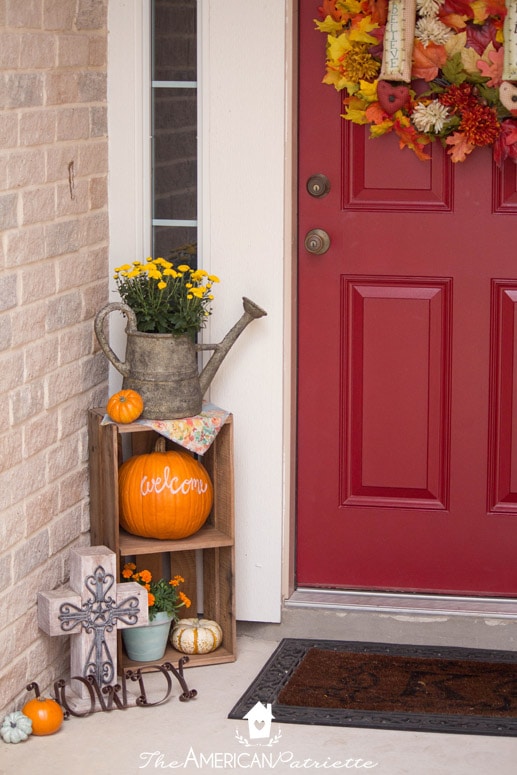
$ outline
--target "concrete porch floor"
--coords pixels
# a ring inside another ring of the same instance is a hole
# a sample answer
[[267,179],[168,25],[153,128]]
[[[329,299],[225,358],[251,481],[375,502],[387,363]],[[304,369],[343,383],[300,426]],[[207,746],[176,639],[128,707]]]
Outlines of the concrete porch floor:
[[[517,738],[372,730],[273,723],[269,746],[257,746],[249,736],[247,721],[228,720],[227,714],[273,652],[280,638],[301,636],[299,617],[286,610],[283,625],[240,624],[237,662],[227,664],[187,669],[185,675],[189,688],[198,690],[198,697],[186,703],[178,702],[179,686],[174,682],[173,693],[165,704],[152,708],[131,708],[66,720],[58,734],[46,737],[30,737],[26,742],[15,745],[0,744],[0,775],[56,775],[130,775],[141,772],[254,772],[330,771],[374,772],[380,775],[483,775],[491,771],[502,775],[514,775],[517,756]],[[364,616],[346,613],[346,620],[328,612],[305,612],[305,637],[346,637],[350,640],[372,640],[459,645],[513,650],[517,629],[516,621],[455,619],[440,621],[431,617]],[[149,694],[154,690],[150,679]]]

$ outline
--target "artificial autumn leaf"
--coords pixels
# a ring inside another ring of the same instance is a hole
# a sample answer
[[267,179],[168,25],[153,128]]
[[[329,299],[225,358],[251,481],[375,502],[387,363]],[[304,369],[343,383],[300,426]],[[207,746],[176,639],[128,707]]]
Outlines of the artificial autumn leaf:
[[[504,60],[504,49],[501,47],[497,52],[494,48],[491,42],[484,53],[482,58],[477,62],[477,66],[482,75],[490,78],[487,82],[487,86],[492,87],[496,87],[500,85],[502,81],[502,77]],[[487,59],[489,60],[487,64]]]
[[463,68],[468,75],[471,81],[481,74],[478,69],[477,64],[479,60],[479,54],[474,48],[466,47],[461,51],[461,61]]
[[328,67],[327,71],[322,81],[322,83],[333,86],[338,91],[345,89],[351,94],[357,87],[356,83],[348,80],[337,70],[330,67]]
[[342,59],[343,56],[351,49],[352,45],[350,42],[349,37],[347,33],[343,33],[337,37],[329,35],[327,38],[327,59],[334,62],[338,65]]
[[346,113],[341,115],[343,118],[352,122],[360,125],[369,123],[366,114],[366,103],[362,100],[354,96],[343,100],[346,108]]
[[493,151],[494,160],[500,168],[508,157],[516,162],[517,158],[517,122],[513,120],[506,120],[501,123],[500,132],[499,136],[494,144]]
[[371,83],[367,81],[360,80],[359,85],[359,95],[367,102],[371,103],[377,101],[377,86],[378,82],[377,80]]
[[377,28],[378,24],[372,21],[370,16],[366,16],[357,21],[358,16],[353,20],[349,35],[350,41],[361,42],[375,45],[377,43],[377,39],[368,33]]
[[393,130],[394,124],[391,119],[386,119],[378,124],[371,125],[370,130],[370,139],[375,139]]
[[439,70],[443,67],[447,60],[447,53],[443,45],[439,45],[431,42],[425,46],[419,39],[415,39],[413,51],[413,59],[412,78],[420,78],[426,81],[431,81],[438,76]]
[[333,20],[331,16],[329,15],[325,17],[324,21],[313,20],[316,25],[316,29],[320,31],[331,35],[342,31],[342,22]]
[[447,14],[439,13],[439,20],[443,23],[450,28],[454,30],[458,33],[466,28],[467,17],[456,14]]
[[442,68],[443,75],[449,83],[459,85],[467,79],[467,74],[464,70],[462,59],[463,52],[467,50],[465,48],[462,52],[456,53],[446,61]]
[[465,49],[467,37],[466,32],[462,32],[449,37],[445,43],[444,47],[447,53],[448,57],[453,57],[455,54],[460,53]]
[[486,6],[487,16],[498,16],[504,18],[506,14],[506,7],[505,0],[483,0],[484,5]]
[[448,153],[451,157],[452,161],[455,163],[464,161],[468,154],[469,154],[474,150],[475,146],[467,141],[465,135],[459,132],[455,132],[445,139],[446,144],[452,147],[448,151]]
[[442,13],[445,15],[454,14],[465,17],[467,19],[472,19],[474,14],[470,0],[444,0],[441,4],[439,12],[440,18],[442,18]]
[[405,146],[413,151],[420,160],[427,160],[431,157],[423,151],[423,146],[430,142],[430,138],[425,135],[419,133],[412,125],[409,119],[400,112],[395,115],[398,117],[394,124],[394,128],[396,133],[399,138],[399,146],[402,150]]
[[490,14],[488,10],[487,5],[483,0],[473,0],[471,6],[473,13],[473,20],[475,24],[482,25],[486,20]]
[[[379,125],[383,123],[386,119],[386,114],[377,101],[368,106],[365,113],[368,120],[373,123]],[[390,124],[393,124],[392,120]]]
[[477,87],[479,97],[484,100],[488,104],[494,105],[498,102],[499,98],[499,87],[489,87],[488,84],[479,84]]
[[468,26],[466,31],[467,35],[467,46],[476,50],[481,57],[490,42],[495,42],[496,40],[498,29],[491,19],[481,26],[472,24]]
[[505,145],[509,146],[517,143],[517,122],[510,120],[502,122],[501,126],[504,131],[505,139]]
[[336,4],[337,0],[323,0],[322,6],[318,6],[318,10],[321,16],[324,17],[330,16],[333,19],[337,21],[341,20],[343,16],[343,11],[336,8]]
[[381,26],[385,25],[387,19],[388,11],[388,0],[368,0],[368,6],[372,20],[372,21],[376,22]]

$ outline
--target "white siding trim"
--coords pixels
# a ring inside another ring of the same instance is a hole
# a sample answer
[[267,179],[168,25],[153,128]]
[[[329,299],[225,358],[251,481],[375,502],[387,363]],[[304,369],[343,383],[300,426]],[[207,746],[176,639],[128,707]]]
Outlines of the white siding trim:
[[[150,170],[150,0],[110,0],[108,7],[108,107],[109,163],[110,265],[111,270],[117,265],[139,259],[149,254],[151,242],[151,215],[149,190]],[[123,354],[124,342],[124,321],[120,315],[112,315],[110,321],[110,339],[115,350]],[[110,392],[116,391],[122,379],[116,370],[110,369]],[[110,289],[115,290],[114,282],[110,279]],[[109,295],[113,301],[116,294]]]

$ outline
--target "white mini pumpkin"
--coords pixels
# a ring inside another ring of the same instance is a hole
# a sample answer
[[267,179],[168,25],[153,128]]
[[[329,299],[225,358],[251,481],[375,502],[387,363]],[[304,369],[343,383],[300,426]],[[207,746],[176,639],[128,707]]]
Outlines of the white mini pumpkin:
[[18,743],[26,740],[32,732],[32,721],[21,711],[16,711],[8,714],[4,719],[0,731],[0,735],[6,743]]
[[222,629],[217,622],[205,619],[190,618],[186,618],[181,620],[173,627],[170,639],[171,643],[175,649],[183,653],[190,654],[205,654],[215,650],[221,645],[223,637]]

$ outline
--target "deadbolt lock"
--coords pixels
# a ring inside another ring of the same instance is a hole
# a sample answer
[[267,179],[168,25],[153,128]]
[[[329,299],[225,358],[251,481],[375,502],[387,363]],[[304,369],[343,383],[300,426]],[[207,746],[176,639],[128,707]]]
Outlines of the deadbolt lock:
[[330,180],[323,174],[315,174],[308,179],[307,184],[307,190],[310,195],[316,198],[320,198],[326,196],[330,190]]

